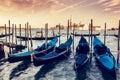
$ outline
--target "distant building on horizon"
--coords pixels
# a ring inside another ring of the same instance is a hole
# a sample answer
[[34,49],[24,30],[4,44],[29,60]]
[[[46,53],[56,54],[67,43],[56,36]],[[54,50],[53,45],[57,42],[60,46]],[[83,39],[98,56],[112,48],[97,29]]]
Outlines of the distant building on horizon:
[[94,26],[93,25],[92,30],[101,30],[101,26]]
[[117,28],[113,28],[113,27],[107,30],[110,30],[108,31],[113,30],[111,31],[120,30]]

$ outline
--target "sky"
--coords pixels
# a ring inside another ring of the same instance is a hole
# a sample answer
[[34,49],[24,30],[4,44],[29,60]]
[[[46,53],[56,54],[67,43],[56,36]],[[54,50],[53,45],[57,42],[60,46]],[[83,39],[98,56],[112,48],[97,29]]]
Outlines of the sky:
[[11,20],[11,24],[18,24],[16,25],[22,24],[22,27],[24,27],[25,23],[28,22],[32,27],[36,27],[39,28],[44,27],[47,22],[50,28],[58,24],[65,25],[66,27],[67,23],[67,20],[71,18],[73,23],[78,23],[80,22],[84,24],[89,24],[91,19],[93,19],[93,25],[97,26],[101,26],[104,27],[104,23],[106,22],[107,24],[107,28],[116,27],[118,27],[118,25],[120,17],[120,0],[0,0],[0,25],[8,24],[8,20]]

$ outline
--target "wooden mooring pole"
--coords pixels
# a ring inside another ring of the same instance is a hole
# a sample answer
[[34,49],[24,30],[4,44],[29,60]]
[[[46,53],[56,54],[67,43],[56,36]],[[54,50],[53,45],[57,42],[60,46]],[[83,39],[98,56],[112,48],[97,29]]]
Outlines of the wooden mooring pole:
[[68,41],[69,33],[70,21],[68,20],[67,32],[67,39]]
[[[10,35],[9,37],[9,52],[11,55],[11,50],[10,39]],[[10,20],[8,21],[9,27],[9,35],[10,33]]]
[[120,65],[119,61],[120,55],[120,19],[119,22],[119,26],[118,30],[119,28],[118,33],[118,51],[117,58],[117,62],[118,66],[120,66],[119,63]]
[[41,28],[41,37],[43,37],[43,28]]
[[17,46],[17,37],[16,39],[17,34],[16,23],[15,26],[15,43]]
[[90,33],[91,39],[91,43],[90,48],[91,46],[90,53],[90,62],[92,62],[92,55],[93,57],[92,48],[92,40],[93,28],[92,30],[93,26],[93,20],[91,18],[91,20]]
[[[27,25],[25,23],[25,37],[27,37]],[[25,40],[25,46],[27,46],[27,40]]]
[[106,45],[106,21],[105,23],[104,34],[104,45]]
[[45,47],[47,51],[47,45],[48,33],[48,23],[46,23],[45,26]]
[[91,28],[90,30],[91,24],[89,24],[88,28],[89,26],[89,36],[88,41],[90,44],[90,40]]
[[19,24],[19,29],[20,41],[20,45],[22,45],[21,34],[21,24]]
[[[7,34],[7,30],[6,25],[5,23],[5,36]],[[6,43],[7,41],[7,35],[6,37]]]
[[27,21],[27,34],[28,42],[27,40],[28,44],[28,52],[30,50],[29,47],[30,47],[29,44],[29,23]]
[[[14,40],[14,24],[12,24],[12,45],[14,42],[13,43]],[[13,52],[13,48],[12,46],[12,50]]]
[[[61,30],[61,25],[59,23],[59,36],[61,35],[60,28]],[[59,39],[59,46],[61,42],[60,36]]]
[[[76,26],[74,22],[73,27],[73,34],[76,34],[75,33],[75,28]],[[73,54],[74,52],[74,35],[73,36]],[[75,56],[75,55],[74,54],[74,56]]]
[[31,26],[29,26],[30,30],[30,35],[31,41],[30,39],[31,43],[31,49],[33,47],[32,36]]
[[52,28],[52,31],[54,37],[55,35],[54,28]]
[[[68,41],[69,33],[70,21],[68,19],[68,23],[67,32],[67,41]],[[67,52],[68,50],[68,43],[67,44]]]

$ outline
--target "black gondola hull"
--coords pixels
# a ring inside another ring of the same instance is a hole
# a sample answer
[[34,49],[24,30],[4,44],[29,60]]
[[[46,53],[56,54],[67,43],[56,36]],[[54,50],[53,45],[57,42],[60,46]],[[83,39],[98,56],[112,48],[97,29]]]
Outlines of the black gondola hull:
[[[58,60],[62,60],[68,57],[69,56],[71,51],[69,50],[70,51],[66,51],[68,50],[64,51],[64,53],[60,55],[53,58],[45,59],[36,59],[34,56],[33,59],[34,66],[38,66],[52,62]],[[59,52],[59,54],[60,54],[60,53]]]
[[93,34],[75,34],[71,33],[72,35],[77,36],[87,36],[85,37],[94,36],[99,36],[100,34],[101,33]]
[[27,56],[17,57],[12,57],[14,56],[8,58],[8,62],[12,63],[20,61],[24,61],[22,60],[26,61],[30,61],[31,60],[31,56]]
[[14,34],[12,33],[8,34],[4,34],[0,35],[0,39],[1,38],[12,35]]
[[[22,36],[16,36],[16,37],[21,39],[24,40],[29,40],[27,39],[32,40],[30,39],[35,40],[45,40],[47,38],[43,37],[36,37],[30,38]],[[48,37],[47,40],[51,40],[55,37],[54,36],[52,37]],[[59,37],[61,36],[56,36]]]
[[[113,80],[115,79],[116,80],[116,73],[114,69],[111,70],[107,69],[96,57],[96,63],[98,67],[102,73],[103,77],[108,77],[109,78],[110,76],[111,80]],[[110,74],[108,75],[104,76],[106,75],[104,74]]]
[[[27,55],[29,56],[16,57],[17,56],[9,56],[8,61],[8,62],[12,63],[20,61],[26,60],[30,61],[31,59],[31,55]],[[46,50],[42,51],[41,51],[36,54],[34,55],[38,57],[39,57],[44,55],[48,53],[45,52],[50,52],[54,50],[54,47],[52,47]],[[17,54],[17,53],[16,52],[16,54]]]

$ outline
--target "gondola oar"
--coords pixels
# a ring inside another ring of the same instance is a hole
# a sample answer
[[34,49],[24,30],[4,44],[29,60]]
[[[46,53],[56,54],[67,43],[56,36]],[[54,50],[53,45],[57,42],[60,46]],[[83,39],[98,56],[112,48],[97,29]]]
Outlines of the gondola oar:
[[104,45],[106,45],[106,24],[105,22],[104,34]]

